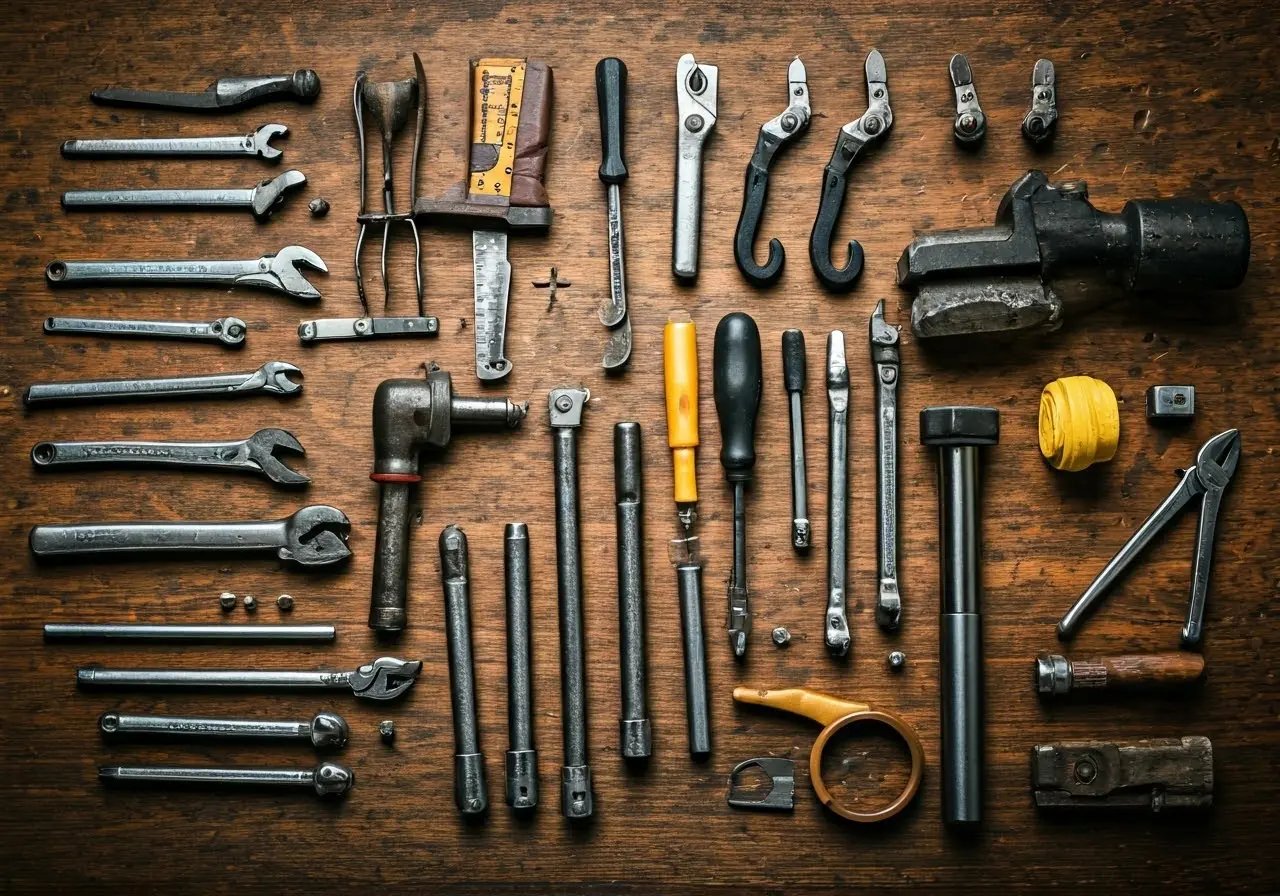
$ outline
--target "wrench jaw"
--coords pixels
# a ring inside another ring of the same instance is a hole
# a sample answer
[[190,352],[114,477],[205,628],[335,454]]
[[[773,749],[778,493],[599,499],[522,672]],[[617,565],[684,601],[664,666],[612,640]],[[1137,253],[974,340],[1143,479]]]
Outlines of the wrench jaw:
[[[258,271],[240,275],[235,282],[239,285],[259,288],[282,293],[294,298],[313,301],[321,299],[321,294],[301,273],[302,267],[328,274],[328,268],[321,258],[310,250],[300,246],[287,246],[275,255],[264,256],[258,260]],[[46,272],[50,282],[55,282],[53,274]]]
[[244,459],[247,465],[255,467],[272,482],[278,485],[290,487],[302,487],[308,485],[311,481],[309,477],[290,468],[279,458],[279,454],[305,456],[305,449],[291,433],[280,429],[263,429],[253,434],[245,443],[246,455]]
[[279,548],[276,555],[283,561],[293,562],[303,566],[325,566],[340,563],[351,557],[351,552],[347,544],[350,531],[350,520],[340,511],[327,505],[314,505],[299,509],[287,522],[286,531],[288,544]]
[[295,168],[283,173],[272,179],[266,179],[253,188],[251,207],[255,219],[261,222],[266,220],[284,201],[289,191],[306,183],[306,176]]
[[349,676],[349,681],[355,696],[367,699],[386,701],[397,698],[414,684],[422,669],[422,661],[406,661],[391,657],[380,657],[371,663],[362,665]]
[[271,361],[266,363],[242,384],[231,391],[265,392],[272,394],[285,395],[297,393],[302,389],[302,385],[287,378],[290,374],[301,375],[302,371],[296,366],[286,362]]
[[246,136],[245,141],[246,148],[251,148],[254,153],[264,160],[274,162],[279,160],[283,154],[282,150],[270,145],[270,141],[276,137],[285,138],[290,134],[288,127],[279,123],[265,124]]

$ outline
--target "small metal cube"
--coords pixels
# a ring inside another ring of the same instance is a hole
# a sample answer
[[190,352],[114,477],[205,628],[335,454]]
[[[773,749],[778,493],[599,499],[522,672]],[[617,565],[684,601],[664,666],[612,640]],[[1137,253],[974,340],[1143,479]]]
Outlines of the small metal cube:
[[1156,385],[1149,388],[1146,394],[1146,413],[1149,420],[1167,420],[1190,419],[1195,415],[1195,390],[1193,386]]

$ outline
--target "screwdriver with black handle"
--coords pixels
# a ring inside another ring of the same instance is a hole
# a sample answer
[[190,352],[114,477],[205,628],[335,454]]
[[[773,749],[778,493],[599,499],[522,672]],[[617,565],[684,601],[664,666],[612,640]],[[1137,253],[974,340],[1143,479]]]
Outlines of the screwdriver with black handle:
[[624,237],[621,210],[621,186],[629,174],[623,156],[626,82],[627,70],[621,59],[609,57],[599,61],[595,70],[601,134],[601,163],[598,174],[607,189],[609,281],[609,297],[602,303],[599,313],[600,320],[610,331],[602,362],[605,371],[620,371],[629,359],[632,347],[632,330],[627,310],[624,263]]
[[663,332],[664,378],[669,445],[673,453],[673,485],[680,535],[671,542],[671,557],[676,569],[683,641],[688,740],[690,755],[700,759],[711,753],[707,668],[701,604],[702,563],[693,529],[696,518],[697,487],[696,480],[696,449],[699,443],[697,342],[695,325],[686,312],[672,312]]
[[723,317],[716,329],[713,357],[713,389],[722,438],[720,460],[733,491],[733,564],[728,589],[728,633],[735,657],[744,657],[751,624],[746,575],[747,566],[745,505],[746,487],[752,477],[755,460],[754,438],[762,388],[762,354],[759,330],[754,320],[745,313],[735,312]]

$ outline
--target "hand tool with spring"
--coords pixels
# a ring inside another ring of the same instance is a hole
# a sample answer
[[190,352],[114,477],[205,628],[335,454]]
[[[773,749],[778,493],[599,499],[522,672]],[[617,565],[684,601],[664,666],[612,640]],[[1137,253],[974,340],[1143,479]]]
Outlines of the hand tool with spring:
[[806,68],[797,56],[790,64],[788,72],[788,107],[781,113],[761,126],[754,151],[746,170],[743,204],[734,239],[735,260],[745,279],[755,287],[765,287],[773,284],[781,275],[785,261],[785,254],[781,242],[775,238],[770,239],[768,259],[762,267],[755,262],[754,245],[768,192],[769,170],[777,154],[807,130],[811,115]]
[[803,417],[803,393],[807,372],[807,361],[803,332],[797,329],[788,329],[783,332],[781,340],[784,385],[788,394],[790,431],[792,504],[791,540],[794,548],[799,551],[808,550],[811,542],[811,531],[807,505],[807,483]]
[[107,669],[97,665],[82,666],[77,671],[77,681],[80,686],[238,689],[253,690],[304,689],[350,689],[354,696],[364,699],[386,701],[400,696],[413,685],[421,671],[422,663],[389,657],[381,657],[352,671],[322,671],[159,669]]
[[31,461],[37,469],[47,470],[107,466],[173,466],[191,469],[235,470],[260,474],[279,486],[298,487],[308,485],[310,478],[289,468],[276,454],[306,455],[302,445],[288,432],[278,429],[264,429],[243,440],[228,442],[40,442],[31,449]]
[[1186,620],[1181,635],[1182,647],[1194,647],[1201,640],[1218,516],[1224,492],[1234,477],[1241,453],[1241,437],[1238,429],[1230,429],[1210,438],[1198,451],[1195,464],[1185,471],[1179,484],[1120,549],[1057,624],[1059,639],[1066,640],[1074,636],[1088,614],[1096,609],[1112,586],[1145,549],[1159,532],[1171,525],[1183,509],[1196,499],[1202,498],[1197,528],[1196,545],[1191,574],[1191,593]]
[[266,179],[249,189],[132,189],[110,190],[75,190],[62,193],[61,202],[63,209],[131,210],[136,208],[197,209],[225,209],[250,210],[258,222],[266,221],[284,201],[289,191],[306,183],[306,177],[298,170],[289,170],[272,179]]
[[68,159],[93,159],[139,157],[152,158],[202,157],[256,157],[276,163],[283,154],[281,150],[269,144],[272,139],[289,135],[287,126],[273,123],[264,125],[245,135],[185,138],[144,138],[76,139],[65,141],[61,146],[61,154]]
[[[730,807],[743,809],[793,811],[795,803],[795,762],[790,759],[775,757],[761,757],[746,760],[736,765],[730,773],[727,802]],[[762,797],[742,795],[739,778],[742,772],[758,769],[770,777],[770,789]]]
[[91,91],[91,101],[99,105],[141,107],[186,111],[217,112],[230,111],[274,100],[288,100],[304,103],[313,103],[320,93],[320,80],[315,71],[307,69],[281,75],[220,77],[203,92],[191,93],[111,87]]
[[534,744],[531,644],[529,535],[526,524],[517,522],[506,525],[504,533],[504,567],[506,610],[509,748],[506,753],[505,800],[514,810],[531,810],[538,805],[537,753]]
[[717,122],[718,96],[718,66],[696,62],[694,55],[686,53],[678,59],[676,77],[677,109],[679,119],[677,138],[677,177],[674,208],[673,245],[673,273],[678,280],[692,282],[696,279],[698,267],[702,189],[702,174],[704,146]]
[[1053,62],[1047,59],[1038,59],[1034,67],[1033,74],[1031,106],[1022,123],[1021,129],[1024,137],[1035,147],[1052,140],[1058,116],[1056,101],[1056,77]]
[[850,384],[843,331],[835,330],[828,335],[826,381],[829,410],[828,537],[828,599],[825,618],[824,641],[832,655],[843,657],[848,655],[851,645],[851,634],[846,613],[847,583],[847,556],[849,485],[848,476],[848,429],[850,394]]
[[454,426],[513,429],[521,424],[527,412],[527,403],[518,405],[505,398],[465,397],[454,394],[451,375],[430,365],[425,378],[403,378],[384,380],[376,390],[373,405],[375,464],[371,479],[379,484],[379,510],[369,622],[371,630],[390,633],[403,631],[407,622],[407,586],[409,539],[414,486],[421,481],[420,452],[425,448],[444,449],[450,442]]
[[335,508],[324,505],[311,505],[300,509],[290,516],[277,520],[242,522],[114,522],[35,526],[30,532],[29,543],[32,553],[37,559],[151,553],[216,553],[274,551],[280,560],[304,567],[328,566],[345,561],[352,555],[347,545],[350,528],[349,518]]
[[591,393],[584,387],[560,387],[549,393],[549,414],[553,437],[553,459],[555,482],[557,560],[564,760],[561,772],[561,813],[571,819],[587,818],[593,814],[592,774],[588,761],[582,555],[580,540],[577,457],[577,433]]
[[760,336],[756,322],[745,313],[734,312],[721,319],[715,334],[713,360],[713,388],[722,437],[720,460],[733,491],[733,565],[728,587],[728,629],[730,643],[736,658],[744,658],[751,626],[747,580],[746,517],[746,486],[751,480],[756,459],[754,445],[756,423],[762,390],[762,358]]
[[[775,690],[738,687],[733,690],[733,698],[736,702],[765,706],[811,719],[824,727],[815,741],[810,753],[810,782],[820,802],[831,811],[844,819],[857,822],[878,822],[894,817],[908,805],[917,794],[924,770],[924,751],[917,732],[904,718],[889,710],[882,710],[863,703],[843,700],[803,688]],[[837,733],[849,726],[874,723],[889,727],[907,746],[911,759],[910,777],[902,792],[887,806],[873,810],[855,809],[842,804],[829,791],[822,778],[822,754]]]
[[681,534],[669,544],[670,557],[676,569],[683,647],[688,743],[690,754],[696,758],[706,757],[711,749],[706,657],[701,598],[702,561],[698,551],[698,538],[691,533],[697,516],[696,449],[699,443],[698,420],[698,369],[696,328],[685,312],[672,312],[663,334],[664,382],[669,446],[672,450],[674,497]]
[[599,312],[600,321],[611,330],[601,364],[606,371],[621,369],[629,361],[632,345],[632,330],[627,310],[624,259],[624,235],[621,211],[621,186],[628,174],[623,155],[625,128],[626,82],[627,69],[622,60],[611,57],[600,60],[595,69],[600,123],[602,160],[599,170],[600,180],[606,185],[610,287],[610,296],[602,305]]
[[987,121],[977,95],[969,62],[965,55],[957,54],[950,59],[949,70],[955,96],[956,111],[953,126],[953,137],[963,146],[975,146],[984,140],[987,129]]
[[441,576],[445,599],[445,621],[455,748],[454,763],[454,794],[456,806],[464,816],[477,816],[487,811],[488,805],[483,753],[480,749],[472,652],[468,546],[465,533],[455,525],[442,530],[439,540]]
[[1156,385],[1148,388],[1146,395],[1146,417],[1149,422],[1185,421],[1195,417],[1195,387],[1188,385],[1175,386],[1171,385]]
[[476,371],[480,380],[502,380],[513,368],[504,353],[511,274],[507,253],[509,233],[545,233],[551,225],[552,213],[544,183],[545,160],[550,147],[552,71],[548,64],[524,59],[484,58],[471,61],[471,91],[468,176],[438,199],[419,197],[413,205],[413,216],[419,224],[441,222],[465,226],[473,231]]
[[106,624],[86,623],[52,623],[43,625],[44,640],[166,641],[171,642],[197,641],[226,643],[233,642],[328,642],[334,640],[336,631],[334,625],[296,625],[222,624],[204,625],[113,623]]
[[354,784],[354,774],[350,768],[333,762],[324,762],[313,769],[302,770],[234,767],[104,766],[99,768],[99,779],[110,782],[255,785],[294,786],[312,787],[319,796],[344,796]]
[[831,255],[834,234],[844,204],[848,170],[863,149],[886,136],[894,123],[890,104],[885,61],[878,50],[871,50],[865,62],[868,98],[868,109],[862,116],[841,128],[831,159],[825,167],[820,204],[810,237],[809,250],[811,264],[819,280],[829,291],[844,292],[852,289],[863,270],[864,250],[856,240],[850,240],[848,257],[843,266],[838,268],[832,264]]
[[50,317],[45,319],[43,327],[45,333],[54,334],[64,333],[103,336],[122,336],[146,338],[166,338],[207,342],[220,342],[224,347],[237,348],[244,344],[247,328],[243,320],[234,317],[220,318],[208,323],[176,321],[149,321]]
[[310,742],[316,749],[342,749],[348,744],[349,726],[341,716],[332,712],[320,712],[309,720],[291,721],[256,719],[222,719],[128,714],[110,710],[99,717],[99,730],[105,736],[122,736],[153,735],[186,738],[236,738],[293,741],[301,740]]
[[1120,742],[1087,741],[1037,745],[1031,750],[1032,782],[1035,805],[1041,809],[1097,809],[1120,810],[1148,809],[1155,814],[1170,809],[1200,809],[1212,806],[1214,781],[1212,743],[1207,737],[1192,736]]
[[229,261],[148,260],[132,261],[53,261],[45,269],[47,283],[58,286],[110,285],[202,285],[226,288],[250,288],[280,293],[297,299],[318,300],[322,295],[301,273],[302,267],[328,273],[326,265],[318,255],[301,246],[287,246],[275,254],[253,259]]
[[1118,690],[1150,690],[1191,685],[1203,680],[1205,669],[1204,657],[1193,653],[1175,652],[1168,653],[1110,656],[1089,660],[1071,660],[1057,654],[1042,654],[1036,660],[1036,684],[1040,695],[1060,696],[1079,691]]
[[897,572],[897,394],[900,368],[899,345],[899,327],[888,325],[884,319],[884,303],[882,299],[877,305],[869,321],[869,338],[872,364],[876,387],[877,486],[878,571],[879,588],[875,618],[880,628],[887,632],[897,631],[901,622],[901,597]]
[[243,397],[256,394],[295,395],[302,390],[302,385],[287,378],[291,374],[302,374],[300,369],[286,362],[270,361],[257,370],[245,373],[201,375],[147,379],[98,380],[32,384],[24,395],[24,403],[29,408],[56,403],[85,402],[131,399],[145,400],[202,396]]
[[1061,325],[1064,303],[1050,281],[1062,277],[1075,290],[1079,273],[1098,271],[1126,292],[1197,293],[1210,289],[1231,289],[1243,282],[1248,266],[1250,243],[1248,220],[1238,203],[1182,199],[1132,200],[1118,213],[1100,212],[1089,203],[1087,183],[1050,184],[1044,172],[1030,171],[1016,181],[1000,202],[994,227],[920,234],[902,253],[897,266],[897,284],[914,292],[912,330],[919,338],[1027,330],[1051,330]]
[[619,641],[621,696],[620,739],[623,759],[647,759],[652,753],[651,723],[648,716],[644,630],[644,595],[642,511],[643,477],[640,423],[625,422],[614,425],[614,456],[620,637]]
[[944,821],[949,824],[977,824],[982,816],[983,742],[982,715],[982,639],[979,600],[982,549],[980,532],[978,464],[980,447],[999,443],[999,414],[995,408],[946,406],[926,408],[920,412],[920,436],[922,444],[939,447],[939,536],[941,545],[940,598],[941,742]]

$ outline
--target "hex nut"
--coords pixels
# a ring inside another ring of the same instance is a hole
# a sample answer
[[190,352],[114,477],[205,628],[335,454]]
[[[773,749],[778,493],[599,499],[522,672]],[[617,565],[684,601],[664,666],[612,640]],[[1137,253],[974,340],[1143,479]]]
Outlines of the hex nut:
[[276,605],[281,612],[289,612],[293,610],[295,605],[295,600],[291,595],[285,594],[280,594],[276,600]]
[[905,667],[906,659],[906,654],[898,649],[890,652],[887,658],[887,662],[891,670],[895,671],[900,671]]
[[379,723],[379,733],[383,740],[388,743],[394,740],[396,731],[394,722],[391,720],[384,720]]
[[243,599],[243,604],[246,611],[251,612],[255,612],[257,608],[257,603],[255,598],[251,595],[245,595]]
[[219,601],[221,608],[224,612],[229,612],[235,609],[237,602],[236,594],[229,592],[224,592],[219,596]]
[[772,641],[779,647],[787,645],[791,640],[791,632],[785,627],[780,626],[772,629]]

